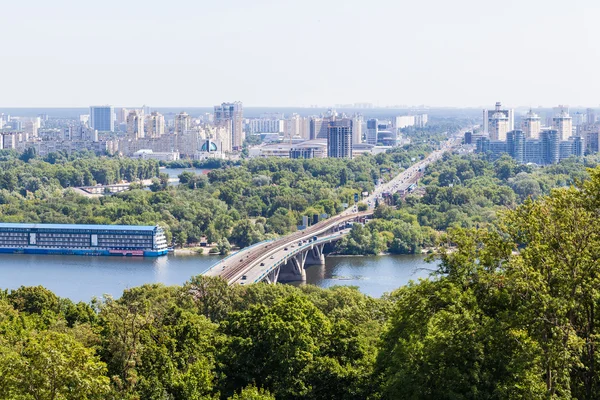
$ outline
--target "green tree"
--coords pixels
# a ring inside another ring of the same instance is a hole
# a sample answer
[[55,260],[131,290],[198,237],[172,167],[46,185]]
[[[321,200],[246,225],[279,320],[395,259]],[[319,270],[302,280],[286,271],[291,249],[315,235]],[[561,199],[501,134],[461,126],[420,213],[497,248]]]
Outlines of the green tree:
[[220,255],[228,255],[231,250],[231,246],[229,242],[226,238],[221,238],[218,242],[216,247]]
[[22,342],[17,344],[12,348],[3,347],[0,351],[0,370],[3,376],[0,380],[3,384],[0,393],[8,398],[12,398],[52,400],[57,399],[105,399],[110,390],[109,379],[105,375],[107,366],[94,355],[94,350],[87,348],[68,334],[47,331],[39,333],[32,333]]
[[[306,376],[314,359],[323,348],[323,336],[328,334],[331,328],[325,316],[306,300],[298,297],[290,297],[278,301],[271,307],[260,305],[251,306],[247,311],[231,314],[229,319],[222,329],[230,338],[229,342],[222,357],[226,360],[224,373],[228,378],[223,389],[225,393],[230,393],[237,387],[243,387],[254,382],[261,387],[267,388],[277,396],[290,398],[305,395],[310,391],[310,385],[306,380]],[[273,371],[287,371],[284,375]]]
[[58,313],[59,309],[59,298],[51,291],[41,286],[31,287],[27,287],[21,286],[21,287],[10,292],[8,298],[17,310],[29,313],[42,314],[46,312]]

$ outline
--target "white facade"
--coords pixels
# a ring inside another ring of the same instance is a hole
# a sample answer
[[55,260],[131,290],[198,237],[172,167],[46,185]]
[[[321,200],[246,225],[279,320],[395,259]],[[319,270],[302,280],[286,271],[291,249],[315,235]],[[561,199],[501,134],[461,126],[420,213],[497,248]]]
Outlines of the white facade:
[[127,119],[127,133],[129,137],[137,139],[145,137],[144,126],[144,119],[143,114],[137,110],[133,110],[128,113]]
[[241,150],[245,138],[245,134],[243,130],[243,103],[238,101],[239,102],[227,103],[223,103],[220,105],[214,106],[214,121],[216,125],[230,125],[231,135],[231,141],[233,150]]
[[541,118],[537,114],[530,110],[524,117],[522,121],[522,129],[526,138],[531,139],[539,139],[539,134],[541,130]]
[[508,123],[507,132],[514,130],[514,109],[501,109],[501,102],[496,102],[494,110],[486,110],[488,109],[483,110],[483,134],[490,134],[490,121],[493,116],[498,113],[504,114],[507,119]]
[[562,111],[560,114],[556,115],[553,119],[553,128],[558,131],[559,136],[559,140],[563,141],[567,141],[569,137],[573,135],[572,130],[572,119],[566,111]]
[[410,126],[414,126],[415,124],[415,116],[397,116],[394,118],[394,122],[393,124],[394,128],[398,129],[402,129]]
[[503,112],[497,111],[488,119],[489,139],[492,141],[506,141],[507,134],[510,130],[509,118]]
[[147,137],[156,138],[161,136],[164,134],[165,124],[164,116],[156,111],[145,117],[145,134]]
[[249,120],[248,125],[249,133],[253,134],[262,133],[284,133],[284,121],[280,119],[262,119],[253,119]]
[[428,115],[426,114],[418,114],[416,115],[415,116],[415,126],[421,128],[422,128],[426,126],[428,121]]
[[180,135],[191,128],[191,118],[187,113],[183,112],[181,112],[175,116],[174,123],[174,134]]
[[362,134],[363,118],[361,115],[357,115],[352,118],[352,138],[353,144],[358,144],[362,142]]

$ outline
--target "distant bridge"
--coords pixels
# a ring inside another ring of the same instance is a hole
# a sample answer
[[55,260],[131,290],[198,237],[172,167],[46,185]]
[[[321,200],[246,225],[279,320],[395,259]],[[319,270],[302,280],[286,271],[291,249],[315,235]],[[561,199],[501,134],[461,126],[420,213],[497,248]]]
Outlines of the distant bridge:
[[280,280],[290,281],[295,280],[304,280],[306,277],[304,269],[306,265],[321,265],[325,263],[325,245],[339,240],[350,231],[348,224],[352,222],[363,222],[372,215],[373,210],[357,213],[345,213],[320,222],[312,226],[276,240],[262,242],[241,250],[220,261],[203,274],[209,276],[219,276],[225,279],[230,284],[236,283],[243,284],[264,281],[274,284]]
[[305,267],[309,265],[323,265],[325,261],[325,245],[339,240],[350,232],[348,224],[352,222],[362,222],[372,215],[376,199],[382,199],[385,194],[399,193],[403,197],[412,190],[413,186],[422,175],[424,168],[441,157],[444,152],[449,151],[460,144],[460,140],[452,137],[442,147],[396,176],[386,184],[380,186],[362,201],[370,206],[368,211],[358,213],[354,211],[354,207],[350,207],[339,215],[320,222],[308,228],[275,240],[258,243],[240,250],[221,260],[202,274],[208,276],[220,276],[230,284],[250,284],[264,281],[270,283],[281,281],[306,280]]

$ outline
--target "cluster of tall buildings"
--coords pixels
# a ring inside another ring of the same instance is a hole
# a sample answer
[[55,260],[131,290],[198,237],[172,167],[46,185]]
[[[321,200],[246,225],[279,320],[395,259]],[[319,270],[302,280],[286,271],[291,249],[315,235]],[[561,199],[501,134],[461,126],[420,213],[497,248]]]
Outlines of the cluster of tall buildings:
[[99,141],[98,131],[90,128],[85,124],[70,120],[52,123],[46,114],[41,114],[34,118],[20,118],[0,115],[0,149],[11,149],[19,151],[32,147],[40,154],[44,155],[51,152],[64,151],[69,153],[82,150],[89,150],[102,153],[110,150],[110,144],[105,141]]
[[156,111],[146,114],[143,109],[129,110],[121,110],[121,125],[125,127],[126,137],[119,139],[119,152],[126,155],[132,155],[142,154],[145,158],[152,157],[163,159],[176,159],[182,156],[195,159],[202,158],[221,158],[227,153],[240,150],[244,139],[243,124],[243,108],[241,103],[225,103],[215,107],[215,111],[211,118],[193,118],[185,112],[180,112],[166,122],[164,116]]
[[[506,109],[502,107],[501,103],[497,101],[494,110],[483,110],[483,133],[474,135],[470,132],[465,133],[465,144],[476,144],[476,151],[490,154],[496,157],[503,153],[507,153],[520,163],[552,164],[572,156],[582,157],[586,151],[598,151],[598,135],[600,131],[595,119],[595,114],[592,109],[587,109],[587,119],[579,116],[575,127],[568,107],[563,105],[553,108],[543,124],[541,117],[530,109],[521,119],[520,129],[515,129],[515,114],[513,109]],[[595,133],[596,141],[596,150],[587,145],[585,128]],[[586,128],[584,121],[588,123]]]
[[[346,142],[345,136],[348,130],[353,148],[359,148],[363,151],[362,147],[369,146],[396,146],[402,143],[401,129],[413,126],[423,128],[428,122],[427,114],[405,115],[386,120],[370,119],[366,120],[359,112],[353,115],[339,114],[333,109],[329,109],[328,111],[319,115],[304,116],[294,113],[285,118],[280,114],[265,115],[260,118],[251,119],[247,120],[246,127],[247,132],[252,135],[260,134],[267,138],[271,137],[275,141],[282,139],[284,143],[295,143],[301,141],[310,141],[315,143],[306,143],[300,146],[292,147],[290,151],[291,157],[297,158],[305,154],[324,154],[332,157],[336,154],[348,154],[348,151],[338,151],[343,148],[349,149],[349,145],[341,144]],[[327,152],[306,152],[310,148],[317,148],[323,139],[329,144]],[[286,153],[281,145],[275,153],[282,156]],[[346,133],[342,136],[337,135],[341,129]],[[270,151],[265,151],[270,156],[274,154]],[[332,134],[333,130],[337,134]]]
[[178,113],[171,119],[166,121],[165,116],[156,111],[151,112],[145,107],[138,109],[130,109],[122,108],[117,111],[116,119],[113,106],[96,106],[90,107],[90,126],[94,129],[106,132],[115,132],[115,120],[119,131],[125,132],[127,136],[119,138],[119,151],[127,156],[143,151],[141,154],[148,155],[147,149],[155,153],[157,157],[162,157],[160,153],[175,153],[191,158],[214,156],[241,150],[244,139],[243,121],[243,106],[241,102],[232,103],[223,103],[214,107],[214,113],[210,118],[194,119],[185,112]]
[[427,124],[427,114],[397,116],[388,120],[366,119],[359,113],[348,115],[331,109],[319,115],[305,116],[295,113],[286,116],[280,113],[267,113],[258,118],[244,118],[244,110],[241,101],[214,105],[213,112],[192,117],[185,112],[163,114],[146,106],[138,108],[116,108],[111,105],[89,106],[89,114],[81,115],[76,119],[61,120],[43,115],[32,119],[16,118],[0,114],[0,148],[10,148],[18,150],[34,147],[40,155],[63,151],[69,153],[82,150],[90,150],[98,153],[121,154],[126,156],[170,160],[182,157],[197,159],[235,156],[241,152],[246,136],[261,137],[261,142],[287,144],[286,150],[264,148],[259,156],[275,155],[295,158],[328,157],[348,158],[369,151],[375,147],[397,146],[402,143],[401,130],[410,126],[423,127]]
[[35,140],[38,138],[40,129],[47,116],[40,116],[32,118],[21,118],[2,113],[0,113],[0,149],[16,149],[18,144],[18,143],[31,140]]

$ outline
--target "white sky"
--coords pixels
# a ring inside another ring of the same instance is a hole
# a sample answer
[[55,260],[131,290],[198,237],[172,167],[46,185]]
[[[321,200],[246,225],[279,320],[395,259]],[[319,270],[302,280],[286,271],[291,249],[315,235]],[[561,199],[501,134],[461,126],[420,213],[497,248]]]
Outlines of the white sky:
[[510,106],[551,106],[557,104],[592,106],[599,105],[600,29],[600,1],[596,0],[261,0],[99,0],[1,0],[0,5],[0,107],[85,106],[95,104],[171,106],[209,106],[225,101],[242,100],[246,106],[301,106],[367,102],[381,105],[490,106],[499,100]]

